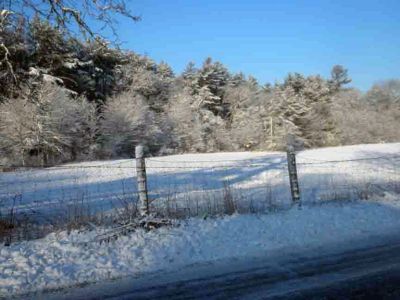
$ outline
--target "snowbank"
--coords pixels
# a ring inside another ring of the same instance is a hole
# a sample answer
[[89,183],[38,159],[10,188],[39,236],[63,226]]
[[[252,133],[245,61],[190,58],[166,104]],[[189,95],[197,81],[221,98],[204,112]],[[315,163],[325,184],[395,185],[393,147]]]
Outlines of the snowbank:
[[341,205],[336,203],[307,207],[263,215],[237,215],[216,219],[191,219],[178,227],[158,229],[150,232],[138,231],[108,244],[89,243],[85,246],[85,242],[92,240],[101,230],[80,233],[74,232],[69,235],[65,232],[50,235],[40,240],[20,243],[7,247],[0,247],[0,295],[4,296],[41,290],[58,288],[78,284],[131,275],[138,275],[148,272],[176,269],[180,266],[245,256],[271,255],[288,248],[303,250],[312,247],[346,241],[350,242],[362,237],[367,238],[374,235],[396,233],[400,228],[400,205],[395,201],[375,202],[352,202]]

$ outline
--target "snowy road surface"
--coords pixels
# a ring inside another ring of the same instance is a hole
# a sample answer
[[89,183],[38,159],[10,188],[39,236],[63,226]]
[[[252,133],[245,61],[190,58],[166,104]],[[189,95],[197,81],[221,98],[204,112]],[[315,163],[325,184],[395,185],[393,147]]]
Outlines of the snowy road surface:
[[62,292],[56,294],[40,295],[45,299],[361,299],[370,298],[379,299],[400,299],[400,234],[396,237],[382,238],[371,246],[373,241],[355,241],[358,246],[343,245],[341,250],[320,249],[311,253],[295,253],[287,254],[283,257],[266,257],[249,260],[239,260],[202,266],[194,266],[172,273],[137,279],[125,279]]

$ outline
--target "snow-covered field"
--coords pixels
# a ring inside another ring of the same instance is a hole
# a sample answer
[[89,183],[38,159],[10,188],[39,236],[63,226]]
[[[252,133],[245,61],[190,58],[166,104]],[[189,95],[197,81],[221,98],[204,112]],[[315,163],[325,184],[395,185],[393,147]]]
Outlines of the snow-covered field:
[[[20,242],[7,247],[0,245],[0,295],[6,297],[15,294],[62,287],[102,280],[177,268],[181,266],[243,256],[271,255],[289,248],[301,250],[337,242],[351,242],[358,238],[394,233],[400,230],[399,184],[400,180],[400,144],[379,144],[319,149],[300,152],[297,157],[301,193],[304,207],[285,210],[270,211],[271,205],[289,205],[290,201],[285,154],[279,152],[192,154],[171,156],[147,159],[150,194],[154,205],[162,207],[166,203],[195,211],[194,215],[202,215],[199,211],[213,209],[222,203],[219,199],[227,192],[227,185],[238,209],[246,213],[218,218],[193,218],[181,222],[180,226],[146,232],[139,230],[112,242],[100,244],[93,241],[97,235],[108,229],[100,228],[80,233],[75,231],[70,234],[65,232],[53,233],[40,240]],[[13,207],[18,212],[29,212],[35,215],[53,216],[75,202],[81,201],[96,211],[107,210],[117,206],[122,197],[134,197],[136,191],[134,161],[130,160],[72,164],[50,169],[7,173],[0,173],[0,187],[1,207],[3,214]],[[246,214],[257,206],[256,212],[270,212],[266,214]],[[368,201],[340,201],[358,199],[368,197]]]
[[[153,205],[170,209],[183,209],[193,215],[221,211],[221,200],[228,187],[239,210],[244,212],[253,210],[260,211],[267,210],[272,206],[288,205],[290,201],[289,183],[287,175],[286,154],[281,152],[245,152],[234,153],[190,154],[148,158],[146,162],[150,197],[153,201]],[[24,213],[38,217],[60,216],[78,204],[87,207],[91,212],[106,211],[119,206],[126,200],[136,201],[136,173],[134,160],[116,160],[91,162],[72,164],[40,170],[0,173],[0,213],[7,214],[12,208],[15,213]],[[374,192],[379,192],[381,186],[398,182],[400,175],[400,144],[389,144],[362,145],[301,151],[297,156],[300,185],[302,197],[305,202],[338,199],[356,199],[363,190],[370,189]]]

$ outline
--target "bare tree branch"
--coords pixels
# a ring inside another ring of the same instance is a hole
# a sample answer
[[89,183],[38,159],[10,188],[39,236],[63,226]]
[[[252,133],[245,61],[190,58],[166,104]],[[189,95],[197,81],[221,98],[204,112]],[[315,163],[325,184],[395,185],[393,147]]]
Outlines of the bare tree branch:
[[84,0],[80,1],[60,0],[15,0],[8,6],[5,4],[6,0],[0,0],[3,7],[8,7],[9,10],[28,19],[33,15],[35,15],[50,22],[54,26],[68,33],[74,33],[75,27],[79,28],[80,33],[91,37],[100,36],[100,32],[94,32],[93,28],[88,24],[92,21],[98,24],[101,24],[104,29],[110,29],[114,37],[118,37],[117,31],[115,25],[117,22],[116,17],[121,16],[125,17],[135,22],[142,18],[131,13],[127,7],[125,0]]
[[[10,53],[9,49],[6,46],[3,40],[3,35],[5,31],[7,24],[7,19],[11,14],[12,16],[12,12],[7,10],[2,10],[0,14],[0,51],[0,63],[0,68],[4,66],[5,65],[8,70],[8,73],[11,74],[12,79],[13,77],[14,82],[17,82],[17,78],[14,72],[14,70],[12,64],[9,59]],[[0,77],[7,76],[7,73],[6,73]]]

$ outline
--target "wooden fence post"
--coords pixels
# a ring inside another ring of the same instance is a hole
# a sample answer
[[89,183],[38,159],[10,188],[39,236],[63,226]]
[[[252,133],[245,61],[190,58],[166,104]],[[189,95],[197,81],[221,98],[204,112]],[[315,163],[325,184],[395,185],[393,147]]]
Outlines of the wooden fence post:
[[300,193],[298,177],[297,171],[296,160],[296,155],[293,146],[289,144],[287,147],[287,158],[289,177],[291,193],[293,203],[301,205],[300,198]]
[[147,189],[147,185],[146,170],[144,152],[144,147],[141,145],[139,145],[135,147],[136,166],[137,177],[137,181],[139,197],[139,212],[141,216],[145,216],[149,215],[149,205]]

